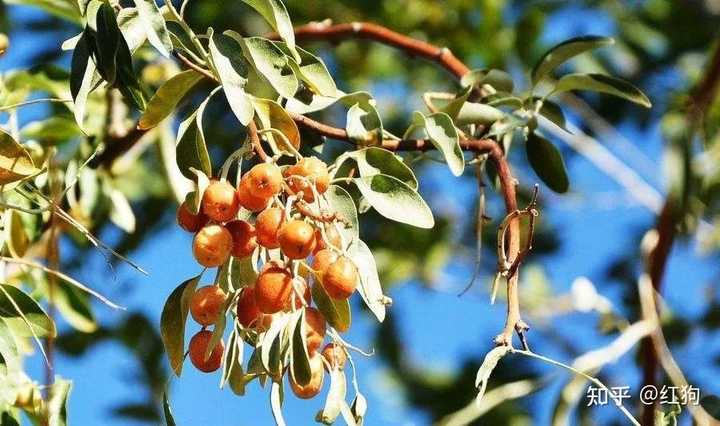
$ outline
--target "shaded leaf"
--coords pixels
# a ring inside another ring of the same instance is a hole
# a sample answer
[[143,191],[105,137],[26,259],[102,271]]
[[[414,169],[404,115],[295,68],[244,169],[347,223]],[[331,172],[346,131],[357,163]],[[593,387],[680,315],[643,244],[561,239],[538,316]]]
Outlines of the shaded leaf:
[[305,310],[303,309],[296,313],[292,328],[292,335],[291,346],[292,348],[290,361],[291,365],[290,371],[294,382],[304,386],[310,382],[312,375],[309,362],[309,355],[307,349],[306,333]]
[[[297,125],[284,108],[274,101],[266,99],[252,97],[252,102],[263,129],[272,128],[280,131],[289,141],[295,149],[299,149],[301,142],[300,134]],[[283,150],[283,146],[282,141],[278,141],[275,135],[267,134],[268,140],[276,145],[279,150]]]
[[18,143],[11,135],[0,129],[0,185],[6,185],[37,174],[40,170],[36,168],[31,157],[21,144]]
[[579,37],[564,41],[548,50],[535,65],[531,73],[531,79],[534,86],[541,80],[561,64],[574,57],[590,50],[605,46],[612,45],[615,41],[610,37],[593,36],[592,35]]
[[[301,48],[297,47],[296,50],[299,55],[301,60],[299,62],[292,58],[290,64],[298,76],[313,92],[322,96],[331,97],[336,97],[338,91],[336,85],[325,64],[320,58]],[[280,48],[286,55],[292,56],[292,53],[286,43],[278,42],[273,43]]]
[[176,426],[176,425],[171,409],[169,402],[167,391],[163,393],[163,410],[165,418],[165,422],[166,426]]
[[155,127],[174,112],[178,104],[187,93],[199,82],[205,77],[193,70],[186,70],[175,75],[162,84],[150,100],[145,109],[138,122],[138,129],[148,130]]
[[651,102],[642,91],[627,81],[618,78],[600,74],[589,74],[577,73],[565,75],[559,79],[552,93],[557,93],[575,90],[585,90],[608,94],[621,98],[648,108],[652,106]]
[[178,166],[182,174],[189,179],[195,179],[195,174],[192,168],[202,171],[206,176],[212,176],[212,168],[202,126],[203,114],[208,103],[217,90],[216,88],[203,102],[193,114],[181,123],[178,132],[178,141],[176,149],[176,153]]
[[16,287],[5,284],[0,284],[0,316],[13,332],[20,336],[25,337],[35,336],[40,337],[56,337],[56,329],[54,323],[38,303],[28,295]]
[[563,193],[567,191],[569,187],[569,181],[562,156],[558,149],[548,140],[541,136],[535,133],[530,133],[526,142],[526,152],[528,160],[533,169],[538,176],[549,188],[558,193]]
[[185,350],[184,343],[185,327],[189,309],[190,300],[202,275],[199,275],[184,282],[175,289],[170,295],[166,301],[161,316],[161,335],[166,352],[172,369],[177,376],[181,374]]
[[320,283],[317,283],[311,287],[312,297],[318,309],[329,324],[339,332],[344,332],[349,329],[351,322],[351,311],[348,299],[333,299],[328,295]]

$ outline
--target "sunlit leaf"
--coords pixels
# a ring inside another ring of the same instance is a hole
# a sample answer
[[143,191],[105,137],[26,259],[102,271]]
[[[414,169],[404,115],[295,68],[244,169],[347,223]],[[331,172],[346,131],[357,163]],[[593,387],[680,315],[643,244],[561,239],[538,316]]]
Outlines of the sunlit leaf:
[[424,128],[432,144],[441,152],[451,171],[455,176],[459,176],[463,173],[464,167],[464,158],[462,150],[460,146],[458,134],[450,116],[442,112],[433,114],[426,116],[417,111],[413,113],[413,123],[419,127]]
[[632,84],[622,79],[601,74],[590,74],[577,73],[565,75],[559,79],[552,93],[557,93],[575,90],[585,90],[608,94],[614,96],[621,98],[648,108],[652,106],[650,101],[645,94]]
[[316,284],[312,286],[312,299],[323,316],[328,323],[339,332],[344,332],[349,329],[351,322],[351,311],[348,299],[334,299],[329,296],[320,284]]
[[254,114],[253,105],[244,88],[247,82],[248,70],[248,65],[243,56],[241,46],[234,38],[224,34],[211,34],[209,41],[209,48],[212,59],[222,84],[225,95],[234,114],[243,125],[247,126],[252,119]]
[[301,58],[296,50],[294,29],[288,13],[282,1],[278,0],[242,0],[261,14],[270,25],[287,44],[296,61],[300,62]]
[[201,274],[184,282],[175,289],[170,295],[165,303],[161,316],[161,335],[166,352],[173,372],[178,376],[181,374],[184,357],[185,347],[184,342],[186,321],[188,316],[190,300],[194,292],[201,277]]
[[389,219],[421,228],[433,228],[434,220],[431,210],[419,194],[405,183],[394,177],[380,174],[370,177],[353,178],[353,180],[362,194],[377,212]]
[[0,316],[5,323],[18,335],[25,337],[35,336],[40,337],[56,337],[56,329],[53,321],[35,300],[18,288],[7,284],[0,284]]
[[142,21],[146,31],[148,40],[163,56],[168,57],[173,47],[169,32],[166,26],[165,21],[159,8],[154,0],[133,0],[136,6],[139,18]]
[[574,57],[585,52],[601,47],[614,44],[614,39],[608,37],[592,36],[579,37],[564,41],[548,50],[536,64],[531,73],[532,85],[536,84],[561,64]]
[[138,122],[138,128],[147,130],[159,125],[162,121],[173,113],[178,104],[187,93],[194,88],[197,83],[205,77],[193,70],[188,70],[179,73],[167,80],[156,92],[147,104],[146,108]]
[[252,63],[259,73],[273,88],[279,95],[285,98],[292,98],[298,89],[299,83],[296,76],[289,64],[288,59],[280,49],[272,41],[259,37],[247,37],[240,40],[246,58]]
[[36,168],[30,155],[11,135],[0,129],[0,185],[6,185],[23,179],[38,173],[39,169]]
[[[295,149],[299,149],[301,142],[300,134],[297,125],[284,108],[277,103],[271,100],[252,97],[252,102],[263,129],[270,128],[278,130],[285,136]],[[271,134],[266,135],[270,141],[276,145],[278,149],[283,150],[282,140]]]
[[358,270],[360,275],[360,284],[357,290],[368,307],[380,322],[384,322],[386,311],[385,300],[379,278],[376,263],[372,253],[366,244],[362,241],[358,239],[355,243],[350,246],[348,250],[348,256],[352,259]]
[[[299,78],[315,93],[322,96],[333,97],[337,96],[337,87],[324,62],[317,56],[297,46],[296,50],[300,56],[301,60],[299,63],[292,58],[290,64],[294,69]],[[287,55],[292,56],[292,53],[286,43],[278,42],[274,43]]]

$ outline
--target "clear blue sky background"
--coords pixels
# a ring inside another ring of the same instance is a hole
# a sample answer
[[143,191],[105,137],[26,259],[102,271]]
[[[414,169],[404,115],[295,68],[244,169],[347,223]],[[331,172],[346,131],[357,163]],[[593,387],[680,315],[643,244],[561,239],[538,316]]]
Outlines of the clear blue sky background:
[[[628,249],[635,235],[653,224],[654,214],[634,203],[613,181],[581,157],[573,156],[569,163],[573,193],[564,197],[547,196],[542,206],[543,218],[558,226],[562,248],[542,263],[556,292],[566,292],[577,275],[588,276],[605,296],[617,298],[617,284],[611,289],[603,274],[608,259]],[[429,291],[417,285],[396,286],[390,292],[410,361],[417,367],[437,371],[453,371],[465,360],[487,352],[504,319],[504,304],[490,306],[483,279],[467,296],[458,299],[455,294],[467,281],[473,265],[462,263],[444,272],[440,287],[448,291]],[[171,226],[146,241],[131,257],[151,273],[149,278],[121,265],[111,272],[100,253],[91,253],[77,277],[126,307],[146,313],[157,325],[165,298],[181,281],[199,272],[190,252],[191,236]],[[131,384],[135,359],[117,344],[103,343],[79,359],[57,356],[56,373],[75,381],[70,400],[70,424],[75,425],[130,425],[135,423],[107,416],[113,407],[131,401],[141,401],[147,396]],[[179,425],[272,425],[268,390],[252,384],[246,396],[240,399],[227,390],[218,390],[219,375],[204,375],[188,367],[181,378],[171,383],[172,406]],[[369,403],[367,425],[423,425],[429,423],[424,413],[405,406],[402,394],[377,358],[356,356],[360,385]],[[703,294],[714,274],[709,261],[697,258],[694,247],[680,245],[675,249],[668,269],[666,299],[672,311],[695,318],[702,313]],[[460,213],[472,211],[475,197],[475,184],[468,176],[459,182],[441,165],[430,165],[419,179],[432,208]],[[549,43],[585,33],[613,35],[613,23],[596,12],[574,9],[552,17],[547,27],[556,29],[544,36]],[[705,349],[709,343],[696,331],[676,356],[682,366],[703,366],[706,370],[693,370],[691,377],[702,381],[703,394],[720,392],[718,384],[710,379],[720,373]],[[580,348],[591,349],[611,340],[588,332],[598,318],[594,315],[575,314],[550,324],[562,336],[571,336]],[[44,45],[58,41],[24,32],[11,33],[13,47],[0,61],[0,71],[26,66],[29,53]],[[654,162],[659,163],[662,142],[656,125],[646,134],[626,126],[619,130]],[[324,398],[301,402],[288,394],[284,411],[290,425],[310,425]],[[606,370],[611,385],[630,385],[637,396],[639,376],[632,363],[633,351]],[[356,299],[353,324],[347,339],[359,347],[370,348],[374,320],[359,311]],[[530,412],[535,413],[537,424],[548,423],[551,402],[559,389],[559,381],[553,392],[526,399]],[[8,9],[13,22],[31,20],[38,15],[34,10],[12,6]],[[98,305],[97,314],[103,325],[121,320],[123,314]],[[598,421],[619,420],[616,410],[610,406],[597,409]],[[556,349],[535,338],[533,350],[562,358]],[[28,362],[36,380],[42,380],[42,363],[37,355]],[[39,117],[43,107],[23,109],[19,117],[24,121]],[[657,172],[643,176],[660,190],[663,177]],[[537,179],[527,171],[518,176],[526,184]],[[118,231],[110,230],[102,238],[111,241]],[[379,100],[393,92],[375,94]],[[615,151],[623,159],[627,153]]]

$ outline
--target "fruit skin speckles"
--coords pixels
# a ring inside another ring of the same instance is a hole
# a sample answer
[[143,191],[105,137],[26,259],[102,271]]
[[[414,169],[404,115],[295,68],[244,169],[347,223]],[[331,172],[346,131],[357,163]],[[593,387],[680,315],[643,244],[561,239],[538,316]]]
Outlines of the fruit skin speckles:
[[303,259],[309,256],[315,248],[315,230],[313,226],[301,220],[293,220],[281,226],[277,236],[280,247],[284,255],[291,259]]
[[203,195],[202,206],[202,212],[213,221],[220,222],[225,222],[235,218],[239,210],[240,204],[237,198],[235,188],[228,182],[224,180],[212,180]]
[[232,247],[232,237],[229,231],[225,227],[216,224],[212,224],[204,227],[196,234],[193,243],[193,255],[200,265],[210,268],[220,266],[229,258]]
[[255,282],[255,299],[258,309],[265,314],[273,314],[280,311],[285,307],[292,290],[292,278],[290,273],[287,269],[276,266],[271,266],[262,271]]
[[257,246],[256,234],[255,227],[251,224],[242,220],[236,220],[228,223],[225,226],[230,233],[232,238],[232,244],[231,255],[237,258],[244,258],[251,255]]
[[224,308],[227,296],[219,286],[213,285],[198,288],[193,295],[190,302],[190,312],[193,319],[199,324],[203,326],[208,326],[214,324]]
[[270,200],[270,197],[258,197],[253,195],[248,178],[247,177],[243,177],[240,182],[236,191],[236,195],[240,205],[244,208],[255,213],[263,211],[267,206]]
[[302,159],[294,165],[286,169],[284,173],[291,191],[296,194],[303,192],[303,199],[307,202],[313,202],[315,197],[310,185],[314,183],[316,191],[320,194],[325,193],[329,187],[330,179],[326,164],[315,157],[310,157]]
[[249,189],[251,194],[256,197],[266,199],[278,194],[281,191],[283,178],[280,168],[273,164],[267,163],[255,165],[246,175]]
[[189,344],[189,356],[192,363],[197,369],[203,372],[208,373],[218,370],[221,365],[224,351],[224,344],[222,340],[218,341],[217,345],[213,348],[211,353],[207,360],[204,357],[212,336],[212,332],[203,329],[192,337]]
[[209,218],[201,211],[196,214],[191,213],[186,202],[185,202],[179,206],[176,215],[176,219],[179,226],[186,231],[194,233],[197,232],[209,222]]
[[340,257],[328,266],[322,276],[322,285],[330,297],[337,299],[346,299],[350,297],[356,288],[359,277],[357,269],[352,261],[345,257]]
[[255,225],[256,228],[257,242],[264,247],[271,249],[277,248],[280,246],[278,240],[278,232],[283,222],[284,218],[283,211],[279,208],[273,207],[262,211],[257,217]]

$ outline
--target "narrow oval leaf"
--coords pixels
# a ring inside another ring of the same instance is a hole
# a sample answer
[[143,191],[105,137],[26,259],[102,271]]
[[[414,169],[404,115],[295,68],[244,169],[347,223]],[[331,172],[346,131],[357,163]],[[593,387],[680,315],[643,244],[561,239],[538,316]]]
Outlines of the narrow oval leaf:
[[178,132],[178,140],[176,152],[178,166],[183,175],[189,179],[194,180],[196,175],[192,170],[194,168],[201,171],[208,176],[212,176],[212,167],[208,151],[206,144],[202,125],[203,115],[206,107],[213,95],[217,92],[219,88],[214,90],[191,116],[181,123]]
[[431,210],[419,194],[413,189],[403,182],[394,177],[380,174],[370,177],[363,177],[352,179],[366,199],[380,214],[389,219],[421,228],[428,229],[434,227],[434,219]]
[[186,70],[175,75],[162,84],[153,96],[148,103],[146,108],[138,122],[138,129],[147,130],[155,127],[160,124],[163,120],[172,114],[180,101],[194,86],[205,77],[193,70]]
[[291,369],[292,379],[297,383],[304,386],[310,382],[312,375],[309,362],[309,355],[307,350],[305,316],[305,310],[303,309],[297,312],[293,327],[293,331],[291,344],[292,348],[291,353]]
[[11,135],[0,129],[0,185],[4,185],[21,180],[30,176],[36,175],[39,171],[34,165],[32,158],[22,145],[17,142]]
[[602,74],[590,73],[591,74],[576,73],[565,75],[559,79],[552,93],[556,93],[574,90],[585,90],[608,94],[621,98],[648,108],[652,106],[651,102],[643,92],[635,86],[624,80]]
[[502,110],[490,105],[472,102],[465,102],[461,107],[454,122],[459,126],[462,126],[470,124],[475,124],[490,125],[504,118],[506,115]]
[[161,337],[172,369],[178,377],[181,373],[184,357],[185,347],[184,343],[185,327],[191,298],[201,277],[201,274],[184,282],[173,291],[168,298],[164,306],[161,316]]
[[402,158],[391,151],[378,147],[369,147],[347,153],[348,157],[354,159],[357,163],[360,176],[366,177],[381,174],[392,176],[402,181],[412,188],[417,189],[418,183],[413,171],[403,162]]
[[[300,79],[315,93],[322,96],[333,97],[337,96],[337,87],[324,62],[317,56],[301,48],[296,48],[301,60],[299,62],[292,58],[290,64]],[[283,42],[275,42],[274,44],[282,50],[288,57],[293,55],[287,44]]]
[[176,426],[176,423],[174,419],[170,405],[168,395],[166,390],[163,394],[163,410],[165,421],[166,426]]
[[283,386],[281,382],[273,381],[270,394],[271,400],[271,407],[276,426],[286,426],[282,413],[283,393]]
[[569,187],[569,182],[564,162],[561,153],[550,141],[535,133],[531,133],[526,142],[526,152],[528,160],[533,169],[538,176],[549,188],[558,193],[566,193]]
[[288,13],[282,1],[278,0],[242,0],[252,7],[263,16],[270,25],[287,44],[288,48],[297,62],[301,62],[301,57],[296,50],[294,29]]
[[536,64],[532,70],[531,77],[533,85],[537,84],[541,80],[561,64],[574,57],[590,50],[605,46],[613,45],[614,41],[612,38],[593,35],[574,38],[563,42],[553,47],[546,52]]
[[284,54],[272,41],[259,37],[249,37],[241,39],[241,44],[247,60],[251,62],[257,70],[259,74],[268,82],[279,95],[285,98],[292,98],[297,91],[299,86],[298,80],[288,62],[288,58]]
[[363,146],[374,145],[378,145],[382,143],[383,135],[383,125],[379,114],[375,106],[368,102],[363,103],[359,102],[351,106],[347,112],[346,131],[350,139]]
[[25,229],[25,225],[19,212],[11,209],[6,212],[3,218],[4,220],[5,242],[12,257],[18,258],[22,258],[27,251],[30,244],[30,239]]
[[13,332],[22,337],[56,337],[56,332],[55,324],[42,308],[35,300],[18,288],[7,284],[0,284],[0,317],[8,326]]
[[501,92],[512,93],[514,87],[514,83],[511,75],[505,71],[496,69],[482,69],[478,70],[473,70],[469,72],[462,77],[460,82],[463,87],[472,87],[479,88],[486,84],[492,86],[497,91]]
[[[295,149],[299,149],[301,142],[300,134],[297,125],[284,108],[275,101],[252,97],[252,102],[263,129],[272,128],[280,131],[289,141]],[[275,144],[279,150],[283,150],[283,143],[278,138],[271,134],[267,134],[266,136],[270,142]]]
[[282,371],[282,335],[291,318],[291,315],[282,315],[274,318],[269,330],[263,335],[260,351],[262,364],[268,374],[276,377],[280,375]]
[[224,34],[211,35],[209,42],[209,48],[213,63],[221,81],[225,95],[234,114],[243,125],[247,126],[252,119],[254,114],[253,106],[251,101],[244,89],[247,82],[248,72],[248,65],[242,54],[242,48],[234,38]]
[[330,371],[330,379],[331,381],[325,405],[321,412],[318,413],[317,420],[326,424],[333,424],[341,412],[341,406],[346,403],[345,400],[347,389],[347,384],[345,375],[343,371],[339,369],[334,369]]
[[335,185],[331,185],[324,195],[328,202],[331,210],[339,214],[350,223],[350,228],[341,227],[341,233],[343,236],[343,241],[346,245],[355,240],[359,234],[359,224],[357,212],[357,208],[351,196],[346,190],[339,186]]
[[329,324],[339,332],[344,332],[349,329],[351,322],[351,311],[348,299],[333,299],[327,294],[322,285],[316,282],[312,287],[312,297],[318,309]]
[[441,152],[451,171],[456,176],[460,176],[464,170],[464,158],[462,150],[459,143],[459,139],[457,131],[450,116],[442,112],[436,113],[426,116],[417,111],[413,113],[413,122],[417,125],[423,127],[434,146]]
[[103,2],[99,7],[97,11],[96,20],[97,29],[94,37],[95,47],[93,50],[93,56],[98,70],[103,79],[111,85],[115,84],[118,71],[117,57],[119,52],[122,35],[116,20],[115,12],[112,6]]
[[376,263],[372,253],[366,244],[359,239],[348,248],[348,255],[354,262],[360,274],[360,284],[358,287],[358,291],[371,312],[375,315],[379,322],[383,322],[386,314],[385,298],[379,278]]
[[475,385],[478,390],[478,394],[475,401],[480,401],[483,396],[489,379],[493,371],[502,357],[504,357],[511,349],[507,346],[498,346],[489,352],[485,357],[477,373],[476,378]]
[[173,47],[169,32],[166,26],[165,21],[159,8],[154,0],[134,0],[140,20],[141,20],[146,31],[148,40],[152,46],[156,48],[163,56],[168,57]]

